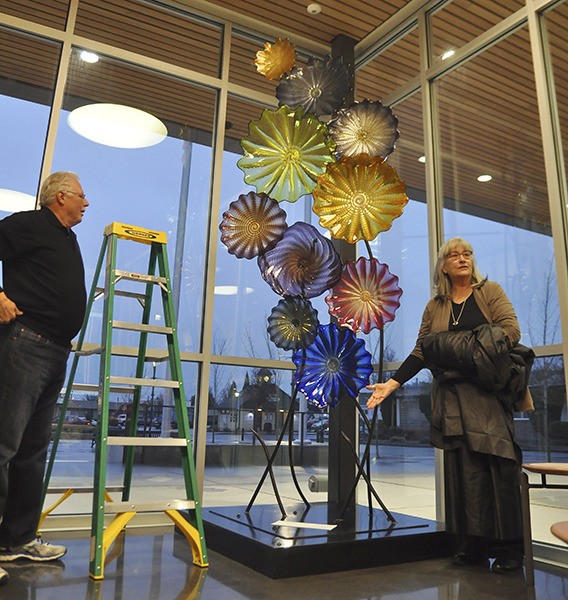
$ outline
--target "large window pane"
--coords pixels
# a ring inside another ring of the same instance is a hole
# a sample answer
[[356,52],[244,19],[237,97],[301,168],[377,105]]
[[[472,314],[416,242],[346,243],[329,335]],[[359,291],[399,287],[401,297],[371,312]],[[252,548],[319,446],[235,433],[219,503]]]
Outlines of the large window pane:
[[[51,513],[69,527],[77,515],[90,514],[92,509],[92,494],[84,490],[93,486],[95,448],[94,439],[97,424],[97,393],[76,391],[70,399],[62,435],[59,441],[49,488],[73,489],[78,491]],[[135,463],[132,473],[132,485],[130,499],[134,502],[169,500],[186,496],[180,451],[170,447],[138,447],[135,452]],[[147,387],[143,388],[136,434],[141,437],[164,437],[177,436],[177,420],[171,390]],[[109,434],[116,436],[125,435],[132,413],[132,395],[125,393],[112,393],[109,399]],[[121,488],[124,478],[123,447],[111,445],[108,449],[106,472],[107,489],[114,486]],[[182,368],[189,421],[192,426],[197,379],[197,364],[183,363]],[[149,363],[147,378],[169,379],[165,363]],[[52,504],[58,497],[49,495],[47,503]],[[112,491],[111,496],[118,500],[120,492]],[[168,523],[167,519],[163,518],[162,523]],[[97,370],[99,365],[92,364]],[[80,360],[92,360],[86,357]]]
[[[292,371],[263,368],[252,368],[212,365],[211,370],[212,393],[208,415],[208,424],[204,492],[204,504],[211,506],[247,505],[263,473],[266,462],[265,454],[253,431],[257,432],[272,451],[285,423],[291,405],[292,383]],[[325,476],[327,463],[327,417],[325,413],[301,408],[300,393],[296,401],[294,422],[294,463],[299,483],[307,497],[315,501],[323,498],[309,492],[307,484],[310,475]],[[290,472],[288,457],[288,435],[286,434],[274,464],[279,493],[286,498],[298,498]],[[256,501],[257,504],[274,504],[275,498],[270,482],[267,478]]]
[[[474,247],[481,270],[503,285],[518,313],[524,341],[529,344],[547,344],[560,342],[558,305],[548,202],[540,131],[528,32],[524,28],[440,80],[437,85],[439,109],[445,212],[444,220],[446,237],[460,235],[470,240]],[[534,318],[546,305],[548,324],[555,322],[556,326],[537,330]],[[484,175],[492,176],[490,181],[482,182],[477,178]],[[496,73],[500,79],[500,86],[495,86]]]
[[[84,222],[78,231],[84,257],[88,283],[92,280],[105,226],[114,221],[166,232],[168,237],[168,252],[173,281],[174,302],[179,304],[179,338],[182,351],[199,351],[200,345],[202,295],[205,258],[205,243],[208,225],[211,163],[211,140],[216,92],[179,80],[103,57],[94,65],[83,65],[74,50],[57,140],[53,168],[79,172],[90,203]],[[133,149],[115,148],[93,142],[72,131],[67,123],[68,110],[93,102],[107,102],[130,105],[155,115],[167,125],[168,135],[160,144],[146,148]],[[146,245],[124,242],[118,268],[125,265],[134,272],[147,273],[148,258]],[[116,332],[116,344],[133,345],[133,335],[128,332]],[[129,320],[128,308],[117,305],[117,319]],[[163,315],[155,302],[156,311],[152,318],[159,322]]]
[[418,75],[420,66],[418,28],[414,27],[411,31],[356,71],[356,99],[360,101],[364,99],[381,99],[412,78]]
[[102,4],[97,0],[80,0],[75,29],[76,34],[149,57],[214,76],[218,76],[222,31],[221,27],[196,17],[190,17],[183,11],[134,0],[108,0]]
[[564,164],[568,164],[568,81],[566,75],[566,62],[568,59],[568,51],[565,40],[565,32],[568,25],[568,2],[563,2],[552,10],[546,13],[544,20],[548,36],[551,59],[555,83],[556,99],[560,121],[564,159]]
[[29,20],[42,25],[52,27],[61,30],[65,28],[69,4],[69,0],[30,0],[26,2],[15,2],[12,0],[0,0],[0,11],[16,17]]
[[[565,463],[568,459],[568,426],[566,404],[566,392],[564,376],[564,364],[561,356],[553,356],[538,357],[533,367],[529,384],[535,405],[535,411],[528,414],[517,415],[515,422],[515,431],[518,441],[523,449],[523,459],[525,463],[537,462],[556,462]],[[550,532],[551,524],[565,519],[568,508],[568,494],[563,489],[533,489],[530,495],[532,519],[532,539],[558,545],[558,540]],[[562,478],[554,478],[548,482],[563,484]],[[538,476],[531,475],[531,481],[538,482]]]
[[[535,347],[561,343],[558,295],[541,137],[528,32],[523,28],[438,81],[436,87],[439,112],[444,199],[444,230],[446,238],[460,236],[472,242],[481,272],[502,285],[514,306],[520,322],[523,344]],[[567,447],[555,437],[562,428],[562,412],[565,408],[565,383],[561,357],[548,357],[536,360],[530,383],[535,402],[535,412],[529,415],[516,415],[516,430],[527,461],[563,460]],[[552,541],[547,527],[533,534],[534,539]],[[559,494],[551,503],[557,508],[563,507]],[[492,176],[489,181],[478,181],[480,175]],[[533,512],[541,509],[533,505]]]
[[[399,278],[398,286],[404,291],[393,321],[385,325],[385,361],[402,361],[414,347],[422,313],[430,295],[428,256],[427,223],[424,165],[419,159],[423,156],[423,135],[421,122],[421,94],[418,93],[393,107],[393,111],[399,120],[400,137],[395,150],[388,158],[388,163],[393,166],[407,186],[407,194],[410,199],[401,216],[393,221],[392,226],[369,243],[373,256],[389,266],[389,271]],[[373,355],[373,360],[377,363],[379,356],[379,331],[373,330],[368,337],[368,349]],[[358,256],[369,256],[364,243],[358,242]]]
[[45,140],[60,52],[60,44],[0,27],[0,52],[2,56],[0,63],[0,131],[2,131],[2,143],[0,147],[0,189],[27,194],[28,198],[10,202],[5,198],[0,205],[0,216],[6,216],[6,211],[27,210],[34,208],[44,150]]
[[[279,349],[270,341],[266,329],[268,316],[280,299],[262,278],[256,259],[236,258],[220,240],[220,235],[217,239],[218,246],[215,279],[215,296],[213,326],[213,354],[235,355],[258,358],[281,359],[289,357],[291,353]],[[226,131],[221,196],[221,214],[241,195],[256,190],[244,182],[244,174],[236,165],[243,152],[238,141],[248,133],[248,122],[260,118],[263,107],[234,97],[228,97],[227,118],[232,126]],[[306,212],[306,201],[301,198],[295,203],[281,202],[280,206],[287,214],[286,223],[290,225],[299,220],[311,220],[310,212]]]
[[525,0],[486,0],[482,3],[465,0],[455,0],[451,2],[444,4],[443,8],[433,14],[430,20],[432,34],[431,61],[434,62],[445,59],[449,53],[456,50],[497,24],[512,13],[525,5]]
[[[434,449],[430,442],[431,401],[430,396],[430,373],[422,370],[417,376],[409,381],[386,400],[379,407],[376,431],[371,441],[371,466],[372,480],[377,492],[390,511],[436,521],[436,496],[434,466],[435,466]],[[368,431],[361,419],[360,426],[361,456],[368,438]],[[358,499],[362,504],[366,496],[366,484],[360,483],[358,491]],[[368,392],[361,393],[361,402],[364,403],[368,397]],[[394,372],[386,372],[384,378],[390,377]]]

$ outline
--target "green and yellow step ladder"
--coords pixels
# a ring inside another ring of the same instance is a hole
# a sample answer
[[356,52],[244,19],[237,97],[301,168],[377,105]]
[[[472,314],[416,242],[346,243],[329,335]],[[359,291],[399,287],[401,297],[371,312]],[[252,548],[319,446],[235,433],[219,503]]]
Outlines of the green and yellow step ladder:
[[[89,575],[97,581],[104,577],[105,558],[116,537],[137,513],[163,511],[183,533],[191,546],[193,563],[200,567],[208,567],[208,561],[192,449],[192,441],[186,404],[166,247],[167,240],[165,232],[154,231],[126,224],[114,222],[105,228],[102,246],[87,303],[85,319],[77,343],[48,464],[44,487],[44,498],[49,493],[63,493],[62,497],[42,513],[41,524],[46,516],[76,491],[93,492],[93,502]],[[88,389],[87,385],[74,385],[79,358],[100,353],[98,396],[98,421],[95,440],[95,462],[93,487],[74,489],[48,487],[72,389]],[[137,446],[179,447],[185,485],[185,498],[168,501],[138,504],[129,501],[131,488],[134,451]],[[159,438],[137,436],[142,388],[170,388],[173,397],[179,437]],[[140,333],[135,377],[111,376],[112,338],[114,329],[135,331]],[[116,269],[118,239],[150,245],[148,272],[142,274]],[[116,391],[133,393],[130,421],[126,436],[109,436],[109,395]],[[156,354],[149,358],[147,352],[148,334],[164,335],[167,342],[167,353],[158,360],[167,361],[171,379],[144,378],[144,368],[148,361],[156,361]],[[112,488],[106,486],[107,452],[109,446],[124,446],[124,485]],[[104,300],[101,345],[84,350],[86,329],[94,302],[103,296]],[[141,323],[118,321],[113,319],[115,296],[123,296],[135,299],[142,305]],[[164,326],[150,325],[152,295],[156,286],[160,289],[164,314]],[[141,293],[116,288],[120,281],[138,282],[145,287]],[[120,503],[112,501],[109,491],[123,491]],[[97,287],[104,262],[105,266],[104,288]],[[105,528],[104,518],[109,512],[115,515]]]

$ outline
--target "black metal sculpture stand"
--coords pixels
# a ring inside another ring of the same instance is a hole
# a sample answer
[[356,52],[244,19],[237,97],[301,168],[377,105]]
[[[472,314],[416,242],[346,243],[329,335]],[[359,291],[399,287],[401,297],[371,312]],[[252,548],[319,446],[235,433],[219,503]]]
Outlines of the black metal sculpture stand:
[[[389,521],[396,524],[396,521],[373,487],[371,480],[370,461],[370,454],[371,446],[376,426],[377,419],[378,407],[374,408],[372,419],[370,422],[356,398],[354,404],[365,424],[368,432],[368,436],[362,458],[360,461],[357,452],[352,441],[342,432],[343,438],[349,446],[354,456],[357,466],[357,472],[349,494],[339,514],[338,520],[342,519],[347,511],[361,477],[363,477],[367,485],[368,503],[369,513],[372,514],[372,497],[375,498],[387,516]],[[378,378],[380,382],[383,376],[384,348],[384,329],[379,329],[380,335],[379,342],[380,346],[379,355],[379,363]]]
[[289,464],[293,481],[297,491],[307,508],[309,508],[310,504],[303,493],[298,482],[295,470],[293,454],[293,438],[295,406],[298,391],[295,383],[294,386],[289,411],[279,435],[275,446],[271,453],[261,436],[254,430],[251,431],[259,441],[265,454],[267,461],[267,465],[259,482],[245,510],[248,513],[255,501],[266,478],[269,474],[277,502],[284,519],[287,515],[281,499],[272,466],[278,452],[280,448],[285,434],[288,433]]

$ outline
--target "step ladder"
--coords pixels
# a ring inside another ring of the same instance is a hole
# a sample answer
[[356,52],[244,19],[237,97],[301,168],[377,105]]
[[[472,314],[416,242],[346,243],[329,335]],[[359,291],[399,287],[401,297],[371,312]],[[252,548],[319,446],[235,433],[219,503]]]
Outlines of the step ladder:
[[[105,557],[117,536],[137,513],[163,511],[178,527],[190,543],[194,565],[208,567],[208,562],[192,450],[192,443],[184,390],[166,247],[166,233],[115,222],[105,228],[102,246],[87,303],[85,319],[78,339],[48,464],[44,487],[44,497],[52,491],[48,487],[72,389],[87,389],[85,385],[74,386],[79,358],[100,353],[98,396],[98,420],[95,437],[95,461],[93,486],[84,490],[93,493],[90,560],[89,575],[96,580],[104,578]],[[185,487],[185,499],[138,504],[130,501],[135,449],[140,446],[178,447],[180,451]],[[138,421],[143,388],[167,388],[173,396],[179,437],[155,438],[138,436]],[[140,332],[135,377],[112,376],[111,367],[113,332],[118,329]],[[118,239],[150,245],[147,274],[116,269]],[[132,408],[126,436],[109,436],[110,393],[132,393]],[[121,502],[112,501],[106,482],[108,446],[122,446],[124,450],[124,481],[122,487],[111,489],[123,491]],[[101,344],[85,350],[85,337],[94,301],[104,297]],[[115,296],[122,296],[137,300],[142,307],[141,323],[113,320]],[[150,325],[152,297],[157,285],[159,289],[164,310],[164,326]],[[146,362],[166,361],[171,379],[144,378]],[[164,335],[167,342],[167,352],[153,351],[147,354],[148,334]],[[63,494],[62,498],[43,512],[41,521],[76,490],[56,489]],[[116,286],[121,282],[137,282],[144,286],[142,292],[133,292]],[[105,266],[104,287],[97,287],[104,262]],[[105,528],[104,520],[107,513],[115,515]]]

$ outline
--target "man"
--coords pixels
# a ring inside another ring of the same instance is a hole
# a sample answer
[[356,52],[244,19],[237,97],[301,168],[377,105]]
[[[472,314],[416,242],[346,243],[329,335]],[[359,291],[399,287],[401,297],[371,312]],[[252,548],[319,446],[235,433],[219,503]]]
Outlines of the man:
[[[67,548],[49,544],[36,537],[41,510],[43,479],[55,405],[64,381],[71,341],[79,331],[85,314],[86,294],[83,263],[73,227],[82,221],[88,203],[77,175],[70,172],[57,172],[47,177],[40,190],[40,210],[15,213],[0,221],[0,257],[3,269],[3,287],[0,293],[0,562],[27,559],[33,561],[57,560],[65,554]],[[8,573],[0,567],[0,582],[6,583]]]

